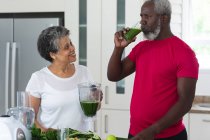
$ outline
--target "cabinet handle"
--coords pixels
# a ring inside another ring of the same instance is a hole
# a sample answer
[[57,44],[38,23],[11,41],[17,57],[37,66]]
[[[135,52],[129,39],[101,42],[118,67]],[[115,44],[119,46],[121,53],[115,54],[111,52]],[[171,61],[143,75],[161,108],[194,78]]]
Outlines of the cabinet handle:
[[11,67],[11,101],[12,99],[11,106],[14,107],[15,105],[15,87],[16,87],[15,83],[16,79],[15,80],[16,76],[15,78],[16,66],[16,52],[17,46],[16,42],[13,42],[12,45],[12,52]]
[[109,99],[108,94],[108,89],[109,91],[108,86],[105,86],[105,104],[108,104],[108,97]]
[[6,52],[5,67],[5,78],[6,76],[5,83],[5,111],[10,107],[9,104],[9,88],[8,90],[9,86],[9,70],[10,56],[10,42],[7,42],[6,47]]
[[97,120],[95,120],[94,123],[94,132],[97,132]]
[[204,122],[206,122],[210,123],[210,120],[206,119],[201,120]]
[[104,129],[105,127],[104,132],[107,133],[108,133],[108,115],[105,115],[105,119],[104,117],[105,121],[104,127],[105,125]]

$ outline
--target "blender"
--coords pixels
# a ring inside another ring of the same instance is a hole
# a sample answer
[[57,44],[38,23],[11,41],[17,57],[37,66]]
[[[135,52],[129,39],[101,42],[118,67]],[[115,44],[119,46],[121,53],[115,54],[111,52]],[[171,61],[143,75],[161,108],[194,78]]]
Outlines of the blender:
[[94,130],[94,121],[96,117],[96,113],[100,104],[100,101],[102,93],[101,89],[101,85],[100,83],[92,82],[84,82],[86,83],[82,83],[78,84],[79,94],[79,99],[82,110],[83,111],[85,116],[86,116],[86,120],[84,120],[88,122],[88,130],[93,132]]
[[30,140],[31,138],[31,134],[30,129],[32,126],[34,122],[35,114],[33,108],[32,109],[29,105],[29,99],[28,92],[22,91],[18,91],[17,94],[17,106],[8,109],[7,115],[4,115],[0,116],[0,140]]

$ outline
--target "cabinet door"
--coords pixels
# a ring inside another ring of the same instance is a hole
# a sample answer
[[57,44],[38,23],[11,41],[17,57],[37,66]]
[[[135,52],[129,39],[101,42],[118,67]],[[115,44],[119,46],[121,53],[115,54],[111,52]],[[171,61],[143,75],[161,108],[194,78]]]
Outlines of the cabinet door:
[[210,114],[208,114],[190,113],[190,140],[209,140],[210,138],[210,132],[209,134],[210,126]]
[[87,65],[91,72],[95,81],[101,82],[101,0],[90,0],[92,1],[87,0],[87,61]]
[[102,113],[101,117],[102,115],[101,125],[102,123],[101,130],[101,138],[104,139],[109,135],[112,134],[118,137],[120,137],[127,138],[128,134],[129,127],[129,123],[130,115],[129,110],[105,110],[107,109],[101,111]]
[[[114,35],[117,30],[121,30],[123,27],[127,27],[132,25],[138,21],[140,20],[140,12],[139,14],[140,8],[140,1],[132,0],[104,0],[106,1],[102,1],[102,23],[101,21],[102,27],[102,37],[101,41],[102,51],[102,84],[104,87],[104,95],[103,108],[109,109],[113,108],[118,109],[129,109],[130,100],[132,92],[133,82],[133,75],[131,75],[122,80],[118,82],[112,82],[107,79],[107,70],[109,59],[111,55],[114,48]],[[134,45],[137,44],[138,40],[135,41],[137,42],[132,43],[125,49],[124,56],[127,56]]]
[[183,122],[186,128],[186,130],[189,137],[189,113],[187,113],[183,118]]
[[[73,28],[73,31],[75,31],[74,35],[76,35],[74,40],[76,40],[75,45],[76,45],[76,49],[78,53],[78,60],[79,64],[87,66],[93,76],[93,79],[98,82],[101,82],[101,0],[90,0],[92,1],[84,0],[80,0],[78,1],[77,2],[77,7],[80,8],[75,11],[78,11],[78,16],[72,15],[74,17],[78,17],[79,25],[79,26],[78,30],[74,30],[77,28]],[[77,27],[77,24],[73,26]],[[77,33],[78,31],[78,35],[77,37]]]

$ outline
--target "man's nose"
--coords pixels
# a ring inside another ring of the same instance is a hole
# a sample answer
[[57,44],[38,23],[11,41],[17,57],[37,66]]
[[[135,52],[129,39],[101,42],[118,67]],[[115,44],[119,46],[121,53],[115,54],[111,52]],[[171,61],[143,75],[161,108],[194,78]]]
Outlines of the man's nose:
[[140,22],[141,25],[145,25],[146,23],[147,22],[143,19],[141,19]]

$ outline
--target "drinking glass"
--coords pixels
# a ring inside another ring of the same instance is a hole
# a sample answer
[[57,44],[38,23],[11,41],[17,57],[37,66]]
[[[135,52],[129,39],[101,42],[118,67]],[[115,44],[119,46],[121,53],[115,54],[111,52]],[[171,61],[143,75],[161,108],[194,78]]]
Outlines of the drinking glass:
[[23,91],[17,91],[17,107],[30,107],[29,96],[29,92]]
[[87,83],[82,83],[78,84],[79,94],[79,98],[81,107],[84,113],[87,117],[86,121],[88,122],[88,127],[89,131],[93,131],[94,130],[93,125],[94,127],[94,121],[98,107],[99,106],[102,92],[101,91],[101,85],[100,83],[92,82],[85,82]]
[[125,40],[130,41],[137,35],[141,32],[141,30],[140,26],[141,26],[139,21],[129,29],[128,32],[126,32],[124,36]]
[[32,128],[34,122],[35,114],[33,108],[27,107],[11,107],[13,108],[9,108],[8,112],[7,110],[7,115],[12,116],[17,120],[22,123],[25,127],[29,129]]
[[[32,128],[33,123],[34,125],[35,114],[34,110],[31,106],[30,103],[29,92],[23,91],[17,91],[17,107],[14,108],[9,111],[8,114],[15,116],[19,121],[29,129]],[[17,113],[18,111],[18,115]]]

